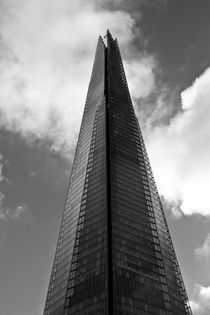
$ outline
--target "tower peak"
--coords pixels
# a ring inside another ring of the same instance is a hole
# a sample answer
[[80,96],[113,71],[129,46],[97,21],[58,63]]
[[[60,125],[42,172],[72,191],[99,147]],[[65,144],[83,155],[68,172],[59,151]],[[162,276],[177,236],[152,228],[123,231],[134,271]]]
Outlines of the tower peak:
[[106,50],[101,35],[98,43],[85,108],[78,140],[66,202],[45,306],[44,315],[114,314],[149,314],[192,315],[164,213],[152,173],[140,128],[137,121],[128,88],[118,45],[108,29],[106,35],[108,47]]

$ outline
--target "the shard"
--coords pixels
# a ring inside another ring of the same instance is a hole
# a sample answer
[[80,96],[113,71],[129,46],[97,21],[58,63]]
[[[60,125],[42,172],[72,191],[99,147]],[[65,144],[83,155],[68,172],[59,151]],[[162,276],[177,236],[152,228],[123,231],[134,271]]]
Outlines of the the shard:
[[106,46],[100,36],[99,38],[82,121],[72,169],[68,191],[46,300],[44,315],[94,315],[177,315],[192,314],[161,203],[154,180],[141,132],[133,107],[126,80],[117,40],[114,40],[108,30]]

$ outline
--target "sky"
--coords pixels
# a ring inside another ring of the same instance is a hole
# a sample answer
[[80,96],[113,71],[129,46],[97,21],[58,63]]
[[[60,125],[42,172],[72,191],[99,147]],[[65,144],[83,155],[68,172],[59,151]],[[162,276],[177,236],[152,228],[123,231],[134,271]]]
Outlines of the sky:
[[63,210],[67,187],[96,47],[99,34],[104,36],[108,27],[119,43],[129,87],[135,109],[144,137],[158,189],[162,198],[171,234],[194,315],[208,315],[210,311],[210,200],[209,196],[210,178],[210,105],[210,4],[208,0],[62,0],[0,0],[0,255],[0,315],[41,315],[43,311],[59,227]]

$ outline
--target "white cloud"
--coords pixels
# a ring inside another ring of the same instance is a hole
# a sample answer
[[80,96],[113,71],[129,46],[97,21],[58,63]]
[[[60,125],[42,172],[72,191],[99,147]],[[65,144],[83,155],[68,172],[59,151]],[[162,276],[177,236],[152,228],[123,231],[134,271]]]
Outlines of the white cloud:
[[18,219],[22,217],[24,215],[28,213],[28,208],[26,204],[17,205],[17,206],[13,208],[9,208],[5,206],[5,195],[2,193],[0,193],[0,220],[2,220],[6,221],[12,219]]
[[204,242],[201,247],[200,247],[195,250],[195,254],[197,257],[208,258],[210,257],[210,232],[207,236],[206,240]]
[[[92,66],[97,38],[99,34],[105,34],[107,27],[117,37],[125,53],[132,50],[132,41],[135,37],[134,22],[128,13],[121,11],[96,10],[95,1],[87,0],[60,1],[50,0],[21,0],[3,0],[4,8],[2,15],[1,29],[3,53],[0,63],[1,72],[0,77],[0,126],[10,131],[19,133],[27,141],[41,140],[48,144],[50,148],[68,156],[75,144],[83,109]],[[146,55],[135,62],[138,67],[132,62],[128,64],[128,70],[131,86],[135,85],[134,96],[144,96],[148,94],[153,86],[154,80],[152,70],[154,66],[154,61]],[[138,72],[144,72],[144,76],[137,77]],[[143,87],[141,90],[138,85]]]
[[195,284],[194,287],[192,294],[192,298],[190,302],[191,307],[194,315],[209,315],[210,311],[210,286],[208,286],[206,287],[199,284]]
[[210,130],[209,126],[210,116],[210,108],[209,104],[210,94],[210,67],[199,77],[195,81],[190,87],[181,93],[182,101],[182,111],[173,118],[168,126],[159,126],[153,130],[148,141],[148,149],[153,169],[160,193],[168,200],[175,202],[179,202],[181,210],[184,214],[189,215],[196,213],[204,215],[210,215],[210,201],[209,197],[210,177]]
[[128,63],[124,62],[125,69],[129,88],[131,96],[135,99],[136,98],[146,98],[151,92],[154,89],[155,85],[155,79],[153,71],[156,65],[155,64],[155,60],[150,56],[142,56],[142,57],[136,60],[134,60]]
[[[24,214],[28,212],[28,208],[26,204],[25,203],[12,208],[9,208],[5,206],[5,194],[1,192],[0,193],[0,220],[18,219],[19,218]],[[8,159],[7,161],[1,153],[0,154],[0,183],[5,182],[9,183],[8,182],[8,179],[4,176],[3,171],[4,163],[8,163]]]
[[27,211],[28,213],[28,208],[26,204],[22,204],[17,206],[16,206],[14,210],[10,212],[10,218],[15,219],[20,218],[24,213],[25,215]]
[[[136,33],[134,22],[129,14],[121,11],[97,10],[94,1],[89,0],[85,1],[80,0],[58,2],[54,0],[37,1],[29,0],[18,1],[14,0],[4,1],[4,9],[1,17],[2,53],[0,59],[0,126],[10,131],[19,133],[26,141],[43,141],[51,149],[59,152],[65,156],[71,155],[75,145],[85,101],[86,93],[91,71],[97,38],[99,34],[104,34],[109,27],[114,36],[118,37],[123,55],[128,56],[124,63],[132,98],[146,98],[156,86],[154,71],[156,66],[154,58],[146,54],[138,55],[132,45],[132,41],[135,37]],[[210,167],[208,162],[210,155],[209,141],[210,137],[209,121],[210,115],[210,108],[208,104],[210,93],[208,88],[210,81],[210,70],[208,69],[189,88],[182,92],[182,111],[171,120],[170,125],[157,127],[150,135],[148,146],[151,162],[160,193],[170,202],[179,204],[181,208],[181,213],[176,206],[173,212],[177,218],[183,213],[189,215],[193,213],[210,214],[210,202],[207,189],[210,184]],[[160,119],[164,110],[172,112],[173,106],[165,104],[165,96],[160,97],[149,121]]]
[[171,210],[174,218],[179,219],[183,214],[180,210],[179,204],[176,204],[172,206]]

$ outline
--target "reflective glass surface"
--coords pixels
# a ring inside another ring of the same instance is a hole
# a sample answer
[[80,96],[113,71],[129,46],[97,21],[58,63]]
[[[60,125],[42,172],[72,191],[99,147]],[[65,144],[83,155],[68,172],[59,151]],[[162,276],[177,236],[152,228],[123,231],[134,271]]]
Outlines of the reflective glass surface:
[[84,315],[88,314],[107,315],[180,315],[191,314],[185,289],[168,228],[149,162],[142,135],[134,111],[128,88],[117,41],[107,31],[107,48],[100,37],[99,39],[83,117],[63,216],[47,296],[44,315]]
[[[104,188],[106,185],[104,181],[105,175],[105,154],[103,153],[105,149],[105,123],[104,114],[105,110],[104,93],[104,85],[105,49],[103,41],[99,38],[95,59],[84,112],[78,141],[71,175],[70,182],[55,255],[45,307],[44,315],[60,315],[64,313],[64,305],[69,306],[70,314],[75,314],[86,306],[91,305],[94,313],[100,303],[105,297],[104,289],[105,285],[104,276],[97,274],[104,273],[105,246],[104,241],[104,230],[106,226],[104,222],[106,201]],[[99,294],[94,295],[93,291],[89,290],[94,286]]]
[[149,163],[143,140],[133,108],[127,85],[117,41],[110,36],[108,42],[108,76],[109,98],[108,102],[110,126],[111,166],[111,194],[112,230],[113,276],[113,306],[114,314],[157,314],[172,315],[191,314],[187,302],[187,298],[177,261],[166,222]]

